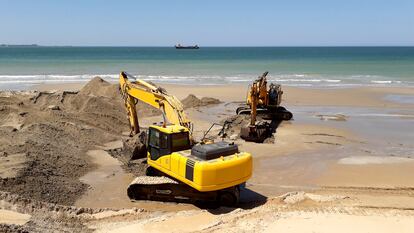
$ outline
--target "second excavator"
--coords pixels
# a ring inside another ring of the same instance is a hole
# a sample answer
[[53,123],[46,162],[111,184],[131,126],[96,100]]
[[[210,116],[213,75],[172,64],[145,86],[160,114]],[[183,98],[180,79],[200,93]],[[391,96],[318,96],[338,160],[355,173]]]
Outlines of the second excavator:
[[[252,85],[249,86],[245,105],[237,108],[236,112],[238,115],[243,114],[250,114],[250,124],[241,128],[240,136],[247,141],[262,142],[274,132],[277,122],[285,120],[292,120],[293,114],[281,105],[282,97],[283,92],[279,84],[270,83],[269,89],[267,83],[267,78],[268,72],[265,72],[254,81]],[[270,123],[266,121],[257,121],[257,116],[259,116],[263,119],[272,121]]]
[[223,141],[215,143],[201,143],[195,144],[192,135],[193,125],[185,113],[181,102],[174,96],[169,94],[166,90],[151,83],[135,79],[132,75],[121,71],[119,81],[121,94],[124,100],[128,115],[132,136],[140,132],[136,105],[140,101],[161,110],[163,117],[163,122],[149,126],[147,144],[147,162],[149,166],[146,172],[146,176],[137,177],[129,186],[127,191],[129,198],[137,200],[152,200],[185,202],[212,201],[223,205],[232,206],[238,202],[240,194],[240,187],[252,176],[252,155],[246,152],[240,152],[237,145]]

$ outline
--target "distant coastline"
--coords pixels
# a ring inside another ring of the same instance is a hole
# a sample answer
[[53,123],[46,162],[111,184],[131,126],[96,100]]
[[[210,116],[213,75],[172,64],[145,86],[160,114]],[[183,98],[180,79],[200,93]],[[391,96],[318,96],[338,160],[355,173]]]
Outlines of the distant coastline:
[[39,45],[35,44],[0,44],[0,47],[39,47]]
[[[304,49],[311,48],[315,48],[315,49],[319,48],[323,49],[324,48],[356,48],[354,49],[361,48],[414,48],[414,45],[385,45],[371,46],[359,45],[351,46],[343,45],[315,46],[311,45],[295,46],[281,46],[275,45],[255,46],[251,46],[235,45],[231,46],[221,45],[207,45],[202,48],[237,48],[244,49],[255,48],[259,49],[274,48],[280,49],[299,48]],[[31,47],[54,48],[172,48],[168,45],[154,45],[156,46],[148,45],[50,45],[28,44],[21,44],[23,45],[15,44],[0,44],[0,47]]]

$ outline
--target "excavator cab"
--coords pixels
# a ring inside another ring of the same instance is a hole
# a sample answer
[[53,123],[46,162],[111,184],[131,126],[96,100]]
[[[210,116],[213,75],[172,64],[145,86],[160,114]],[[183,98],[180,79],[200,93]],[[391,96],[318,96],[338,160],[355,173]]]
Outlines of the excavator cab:
[[163,132],[155,128],[150,126],[148,136],[148,144],[147,146],[150,157],[150,159],[155,161],[162,156],[171,154],[171,153],[179,151],[187,150],[191,148],[190,141],[189,132],[184,129],[180,130],[177,132]]
[[280,105],[282,97],[283,91],[281,90],[281,86],[280,84],[276,84],[272,83],[269,85],[268,98],[268,106],[274,107],[278,107]]

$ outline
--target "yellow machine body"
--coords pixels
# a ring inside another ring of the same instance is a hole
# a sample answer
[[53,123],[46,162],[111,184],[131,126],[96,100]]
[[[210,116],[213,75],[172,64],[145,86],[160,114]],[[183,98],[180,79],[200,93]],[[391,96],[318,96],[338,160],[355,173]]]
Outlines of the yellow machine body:
[[[169,94],[166,90],[151,83],[137,79],[125,72],[121,72],[119,77],[120,91],[125,104],[131,129],[131,136],[139,133],[140,129],[136,107],[137,102],[141,101],[162,111],[164,120],[162,125],[150,125],[149,130],[147,148],[147,161],[148,165],[165,174],[201,192],[217,191],[233,187],[245,182],[252,176],[252,158],[251,154],[244,152],[239,152],[238,149],[231,150],[232,145],[228,145],[229,150],[225,152],[222,151],[223,147],[219,148],[218,152],[211,152],[215,155],[197,156],[191,152],[193,148],[192,131],[192,123],[185,113],[182,103],[174,96]],[[218,146],[218,144],[212,143],[211,145]]]
[[[148,156],[147,161],[149,165],[162,172],[188,185],[201,192],[221,190],[227,188],[238,185],[247,181],[252,176],[252,157],[249,153],[243,152],[214,159],[208,160],[201,159],[192,155],[190,149],[178,151],[166,151],[162,156],[155,156],[150,154],[156,150],[151,149],[155,145],[149,145]],[[180,125],[156,126],[150,126],[150,137],[152,132],[158,132],[160,137],[168,138],[168,135],[180,133],[188,133],[188,129]],[[152,141],[149,138],[149,143]]]

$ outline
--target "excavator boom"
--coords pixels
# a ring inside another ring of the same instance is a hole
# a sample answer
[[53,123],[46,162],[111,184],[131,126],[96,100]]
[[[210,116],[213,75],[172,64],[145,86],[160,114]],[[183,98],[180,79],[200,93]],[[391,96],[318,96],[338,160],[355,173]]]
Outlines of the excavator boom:
[[[142,80],[137,80],[131,75],[125,72],[121,72],[119,77],[120,89],[121,94],[125,102],[125,106],[128,112],[128,117],[130,122],[131,130],[130,134],[135,135],[140,131],[136,107],[137,101],[141,101],[149,105],[162,111],[164,119],[164,125],[171,124],[180,125],[187,128],[192,133],[192,124],[184,112],[182,103],[174,96],[168,94],[166,90],[153,84],[151,84]],[[134,79],[134,81],[130,81],[130,79]]]

